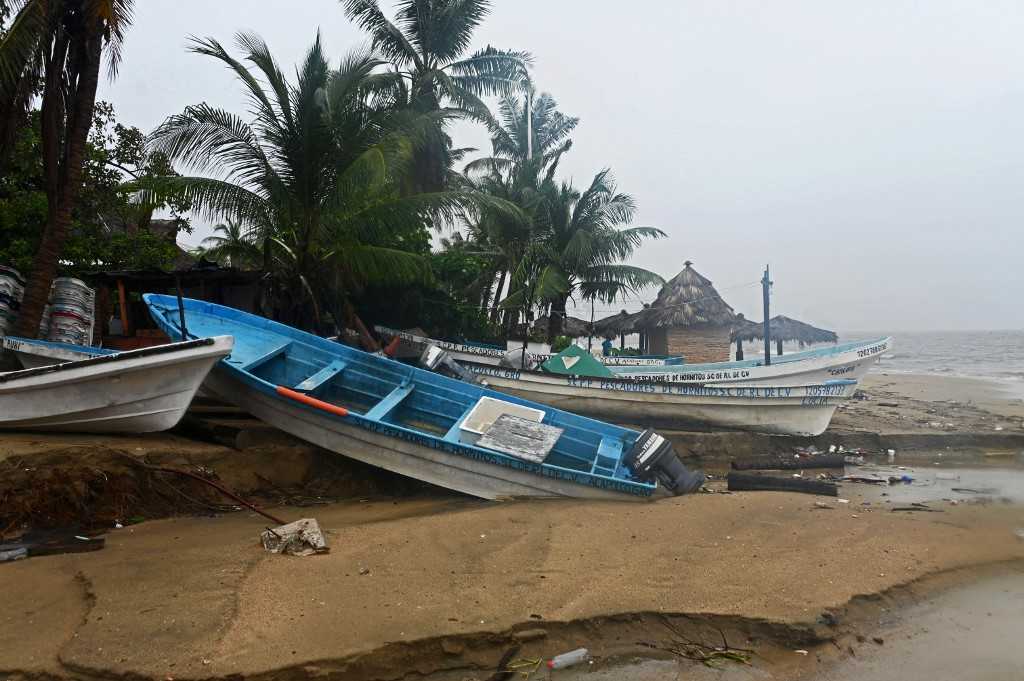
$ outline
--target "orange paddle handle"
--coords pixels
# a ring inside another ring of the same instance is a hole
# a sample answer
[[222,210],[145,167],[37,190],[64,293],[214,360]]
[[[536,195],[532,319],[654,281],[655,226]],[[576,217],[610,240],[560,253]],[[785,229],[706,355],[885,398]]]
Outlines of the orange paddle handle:
[[313,407],[320,409],[339,416],[348,416],[349,412],[346,408],[323,401],[282,386],[277,386],[276,391],[278,394]]

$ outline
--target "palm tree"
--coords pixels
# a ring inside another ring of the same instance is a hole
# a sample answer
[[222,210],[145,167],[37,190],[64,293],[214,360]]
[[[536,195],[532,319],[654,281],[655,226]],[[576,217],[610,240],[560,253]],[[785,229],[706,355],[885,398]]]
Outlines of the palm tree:
[[618,192],[608,169],[596,174],[587,190],[579,193],[569,182],[557,183],[548,179],[541,188],[543,199],[536,221],[541,229],[541,245],[534,252],[540,274],[535,299],[550,305],[548,341],[561,334],[568,300],[576,294],[587,300],[599,299],[610,302],[621,295],[635,293],[645,287],[664,284],[662,277],[644,268],[623,264],[645,240],[666,237],[665,233],[655,227],[626,227],[635,217],[635,202],[631,196]]
[[201,246],[201,254],[206,257],[229,266],[244,267],[257,267],[261,264],[262,252],[262,245],[253,237],[257,236],[251,231],[247,229],[238,221],[228,218],[226,222],[220,223],[214,227],[213,234],[202,241]]
[[[106,48],[110,78],[116,74],[124,34],[132,20],[132,0],[14,0],[10,5],[17,10],[12,23],[0,41],[0,150],[0,157],[8,153],[13,129],[21,124],[34,95],[41,90],[41,118],[43,149],[43,163],[48,209],[47,221],[27,284],[15,332],[20,335],[35,337],[72,219],[72,212],[81,184],[87,136],[92,123],[96,92],[103,53]],[[0,169],[5,165],[4,158],[0,158]]]
[[[402,100],[416,112],[436,111],[443,106],[453,106],[465,115],[495,127],[490,111],[479,97],[487,95],[504,95],[522,86],[527,79],[527,70],[531,59],[528,53],[503,50],[489,46],[467,56],[473,32],[490,11],[490,0],[399,0],[396,4],[396,19],[394,23],[387,19],[376,0],[341,0],[347,15],[371,34],[372,48],[388,59],[401,83]],[[415,189],[436,191],[445,185],[454,154],[442,122],[437,122],[415,151]]]
[[196,175],[162,178],[150,191],[180,191],[207,219],[232,219],[248,227],[247,237],[263,245],[263,265],[277,291],[278,315],[301,326],[320,326],[325,309],[338,321],[354,318],[348,295],[370,283],[409,284],[429,279],[429,263],[422,255],[408,252],[408,243],[418,240],[429,220],[452,221],[467,205],[484,200],[464,190],[406,195],[400,189],[411,168],[412,148],[430,126],[452,114],[446,110],[417,115],[396,105],[401,90],[396,75],[377,71],[382,61],[363,51],[350,54],[332,72],[317,37],[298,70],[296,84],[287,81],[264,41],[252,34],[238,34],[236,41],[243,59],[236,59],[215,39],[193,39],[192,51],[219,60],[235,73],[247,92],[254,118],[252,124],[229,112],[200,103],[168,119],[151,134],[150,147],[181,163]]
[[[475,160],[467,165],[461,181],[467,185],[503,199],[519,207],[526,216],[532,217],[541,203],[540,186],[553,176],[561,156],[571,148],[570,134],[580,119],[558,112],[556,100],[549,93],[543,93],[529,106],[525,98],[522,106],[516,97],[505,96],[499,104],[500,125],[492,129],[492,156]],[[468,215],[465,223],[471,238],[490,254],[494,264],[492,282],[496,276],[491,307],[491,321],[496,323],[506,282],[520,266],[528,250],[536,244],[537,232],[532,221],[508,220],[504,214],[484,212]],[[528,84],[526,99],[535,97],[532,84]],[[528,124],[527,111],[532,113]],[[525,270],[520,272],[520,277],[525,276]]]

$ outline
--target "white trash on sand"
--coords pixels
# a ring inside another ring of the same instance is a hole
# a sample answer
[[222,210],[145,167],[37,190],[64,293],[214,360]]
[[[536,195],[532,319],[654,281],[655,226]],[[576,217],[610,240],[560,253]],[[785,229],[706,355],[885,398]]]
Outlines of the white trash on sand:
[[329,552],[329,548],[316,520],[312,518],[305,518],[274,528],[268,528],[261,533],[261,542],[265,549],[272,553],[280,553],[299,556],[303,556]]

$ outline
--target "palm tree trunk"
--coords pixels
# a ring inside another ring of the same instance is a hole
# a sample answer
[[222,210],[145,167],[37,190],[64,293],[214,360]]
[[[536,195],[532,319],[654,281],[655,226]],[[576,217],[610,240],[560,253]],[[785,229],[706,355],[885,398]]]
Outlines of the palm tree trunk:
[[501,271],[497,287],[494,293],[494,297],[490,315],[490,319],[492,324],[497,322],[502,293],[504,289],[508,271],[504,267]]
[[[48,206],[48,218],[28,281],[14,334],[28,337],[36,336],[67,235],[81,183],[87,136],[91,126],[100,66],[102,44],[101,25],[98,21],[89,27],[85,36],[75,36],[74,41],[59,29],[46,66],[46,80],[42,104],[44,168]],[[70,71],[69,103],[64,101],[64,68]],[[61,132],[65,132],[63,150],[61,155]],[[62,125],[62,117],[66,109],[68,114]]]

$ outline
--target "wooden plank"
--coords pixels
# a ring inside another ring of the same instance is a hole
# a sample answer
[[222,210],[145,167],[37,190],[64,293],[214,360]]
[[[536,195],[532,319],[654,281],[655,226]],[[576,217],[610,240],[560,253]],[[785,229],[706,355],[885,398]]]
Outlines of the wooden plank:
[[241,370],[250,372],[257,368],[268,361],[287,351],[293,343],[290,341],[281,345],[275,347],[261,355],[244,365],[240,367]]
[[120,317],[122,324],[122,336],[131,336],[131,326],[129,320],[129,315],[127,305],[127,296],[124,281],[120,278],[117,282],[118,287],[118,291],[120,311]]
[[403,384],[393,390],[364,415],[366,418],[377,421],[381,420],[390,412],[401,404],[401,402],[413,392],[415,386],[411,384]]
[[331,362],[309,377],[304,380],[294,387],[294,390],[302,392],[314,393],[324,386],[326,383],[343,371],[347,364],[344,360],[336,359]]
[[484,433],[478,442],[477,446],[505,453],[520,459],[537,463],[543,462],[564,431],[560,428],[502,413]]

